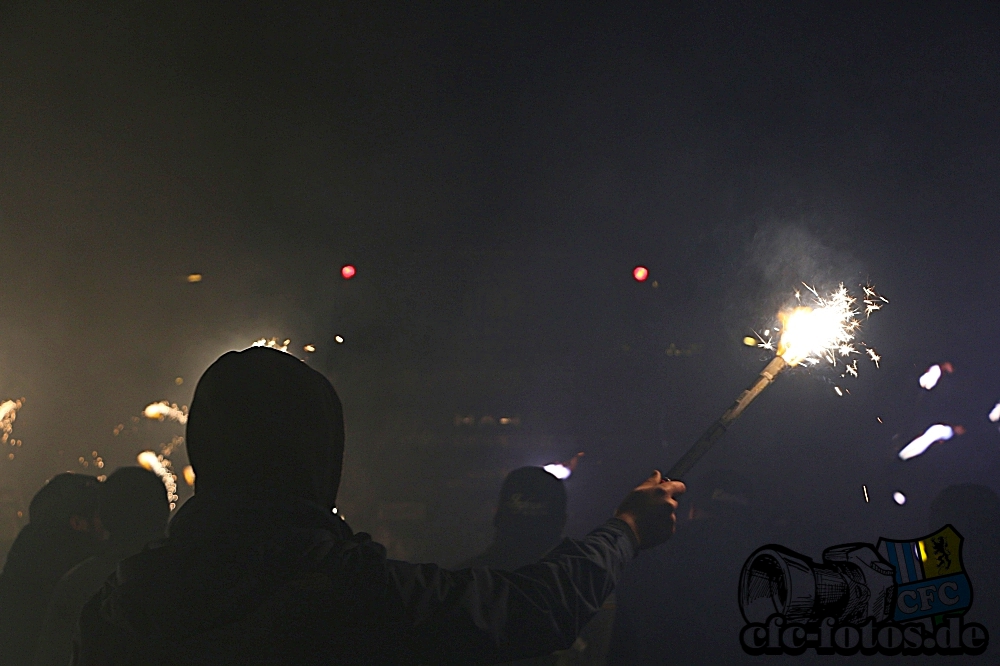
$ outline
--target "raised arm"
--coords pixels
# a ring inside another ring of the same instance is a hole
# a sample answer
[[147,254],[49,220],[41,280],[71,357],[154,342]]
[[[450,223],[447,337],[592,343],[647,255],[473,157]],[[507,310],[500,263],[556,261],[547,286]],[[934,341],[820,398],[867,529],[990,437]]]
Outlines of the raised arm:
[[389,561],[390,594],[395,598],[399,625],[406,640],[428,663],[490,663],[546,654],[570,646],[584,625],[594,616],[620,579],[626,565],[640,550],[664,542],[673,533],[675,501],[673,496],[684,491],[683,484],[662,480],[657,472],[628,495],[613,518],[581,540],[566,539],[541,561],[510,572],[482,568],[448,571],[434,565],[419,565]]

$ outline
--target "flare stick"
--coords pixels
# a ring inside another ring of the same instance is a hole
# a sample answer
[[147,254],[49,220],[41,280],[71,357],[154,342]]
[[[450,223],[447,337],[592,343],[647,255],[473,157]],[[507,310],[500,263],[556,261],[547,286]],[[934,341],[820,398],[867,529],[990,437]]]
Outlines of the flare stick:
[[665,476],[675,480],[685,476],[700,458],[711,449],[714,444],[718,441],[732,423],[740,416],[750,403],[774,381],[777,376],[789,365],[782,356],[775,356],[760,373],[754,383],[740,394],[731,407],[710,427],[706,431],[673,467],[668,470]]

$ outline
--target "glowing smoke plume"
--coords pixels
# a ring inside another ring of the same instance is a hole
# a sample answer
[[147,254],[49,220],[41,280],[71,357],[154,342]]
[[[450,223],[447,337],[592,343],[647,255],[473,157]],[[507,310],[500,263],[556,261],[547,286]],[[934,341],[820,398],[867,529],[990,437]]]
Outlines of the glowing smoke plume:
[[942,424],[936,424],[931,426],[920,436],[916,438],[900,451],[898,455],[900,459],[905,460],[915,457],[924,453],[929,447],[937,442],[949,440],[954,436],[955,430],[950,426]]

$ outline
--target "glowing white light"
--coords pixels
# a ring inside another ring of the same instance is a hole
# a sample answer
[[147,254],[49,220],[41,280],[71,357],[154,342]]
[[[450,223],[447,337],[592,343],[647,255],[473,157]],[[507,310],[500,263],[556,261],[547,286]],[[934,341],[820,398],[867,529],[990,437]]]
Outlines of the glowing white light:
[[926,390],[930,390],[934,388],[938,382],[942,374],[941,366],[934,364],[919,378],[919,385]]
[[544,465],[543,469],[554,476],[558,479],[563,480],[569,478],[572,472],[571,469],[559,463]]
[[[803,283],[807,290],[808,304],[802,304],[802,291],[794,292],[799,307],[783,310],[778,316],[782,326],[773,332],[780,335],[777,343],[772,336],[772,329],[765,329],[762,335],[754,332],[758,341],[755,346],[767,350],[775,350],[790,366],[800,365],[813,366],[825,360],[836,367],[838,356],[845,364],[844,375],[858,376],[857,360],[851,361],[850,356],[864,351],[878,368],[881,357],[864,342],[854,341],[862,322],[858,320],[859,312],[855,307],[857,301],[842,284],[828,296],[820,296],[817,290]],[[877,294],[871,286],[864,286],[866,316],[881,308],[887,300]],[[749,346],[754,344],[753,339],[748,337],[743,340]]]
[[897,504],[901,506],[905,504],[907,500],[906,496],[902,493],[898,491],[893,493],[893,499]]
[[989,420],[995,423],[1000,421],[1000,403],[997,403],[994,407],[989,414]]
[[813,295],[815,307],[801,306],[779,314],[783,327],[778,352],[791,366],[801,363],[813,364],[822,359],[835,364],[837,355],[845,357],[857,352],[851,343],[859,326],[854,307],[855,301],[841,284],[838,289],[827,298],[820,297],[814,288],[807,287]]
[[942,424],[936,424],[929,427],[923,434],[912,441],[900,451],[898,455],[900,459],[906,460],[922,454],[933,444],[940,441],[950,440],[955,434],[954,429],[950,426]]
[[869,503],[869,497],[866,485],[863,485],[864,495],[866,503]]
[[336,337],[335,335],[335,340],[338,344],[342,344],[344,342],[344,338],[342,336],[338,335]]

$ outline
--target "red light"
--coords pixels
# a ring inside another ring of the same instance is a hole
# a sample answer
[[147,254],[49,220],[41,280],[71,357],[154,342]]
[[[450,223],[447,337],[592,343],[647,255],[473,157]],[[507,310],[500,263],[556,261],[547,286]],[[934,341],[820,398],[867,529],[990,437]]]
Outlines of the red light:
[[341,270],[341,274],[344,279],[350,279],[356,275],[356,268],[352,265],[348,264],[343,266]]
[[647,268],[643,266],[636,266],[633,271],[633,276],[636,281],[641,282],[645,281],[649,276],[649,272]]

